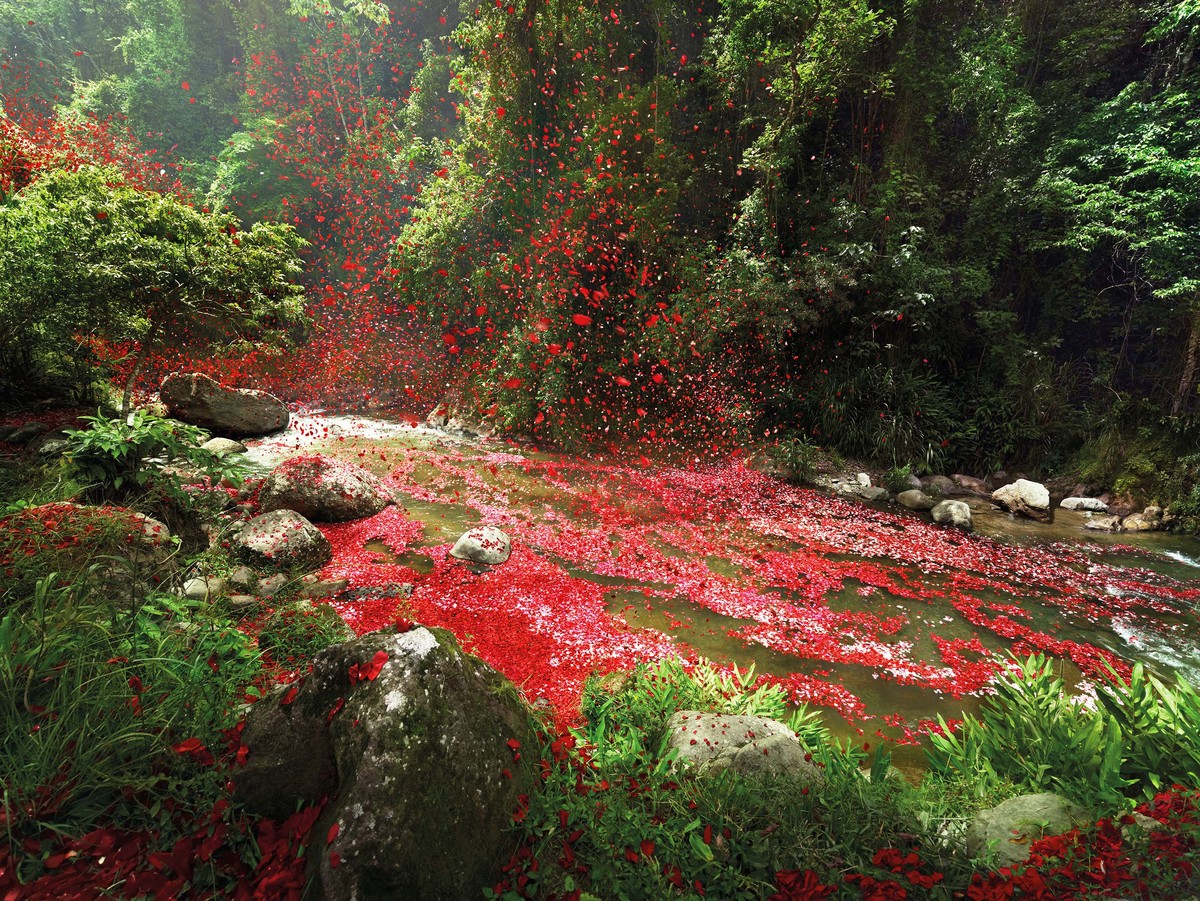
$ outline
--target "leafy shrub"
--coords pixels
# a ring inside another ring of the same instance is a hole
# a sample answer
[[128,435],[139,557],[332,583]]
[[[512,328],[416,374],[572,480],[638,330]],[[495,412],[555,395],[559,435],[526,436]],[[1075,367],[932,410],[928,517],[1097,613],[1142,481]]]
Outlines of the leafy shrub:
[[86,507],[64,502],[20,509],[0,521],[0,610],[24,606],[34,594],[34,586],[50,572],[56,572],[61,585],[104,582],[111,597],[131,600],[141,585],[156,585],[176,574],[177,541],[165,533],[151,533],[145,517],[121,507]]
[[940,470],[946,458],[947,448],[958,428],[958,409],[948,387],[929,374],[877,363],[865,365],[856,359],[848,361],[805,383],[805,395],[793,402],[795,418],[813,430],[820,441],[834,446],[846,455],[899,465],[899,461],[920,460],[931,471]]
[[768,451],[771,458],[782,470],[784,477],[791,481],[802,483],[812,482],[817,474],[817,463],[819,448],[801,437],[786,437],[778,440]]
[[[484,892],[490,897],[538,897],[590,888],[605,897],[651,898],[676,896],[681,890],[721,898],[766,897],[790,880],[838,884],[848,869],[886,876],[894,850],[928,837],[927,848],[935,848],[934,832],[924,829],[910,801],[915,797],[902,780],[883,778],[890,762],[887,753],[876,754],[869,779],[859,770],[866,759],[861,745],[838,747],[815,715],[802,709],[789,715],[785,694],[774,685],[757,685],[752,671],[726,673],[703,661],[690,668],[674,660],[638,666],[624,678],[592,679],[584,691],[585,725],[570,732],[547,736],[542,749],[544,785],[515,816],[524,844],[508,868],[508,881]],[[730,772],[700,778],[678,772],[663,753],[664,725],[671,714],[680,709],[698,709],[786,718],[824,769],[825,782],[806,785],[794,779],[749,779]],[[936,850],[912,858],[908,866],[937,883],[946,868],[962,870],[962,865]],[[511,887],[514,882],[524,886],[520,896]]]
[[1098,707],[1065,692],[1062,679],[1054,675],[1052,661],[1036,653],[996,681],[996,694],[984,701],[978,718],[968,716],[956,734],[945,728],[932,734],[928,757],[935,772],[945,775],[955,774],[993,785],[1005,780],[1029,790],[1055,791],[1085,803],[1127,807],[1126,799],[1141,796],[1148,799],[1170,784],[1200,785],[1200,736],[1194,726],[1200,719],[1200,697],[1182,678],[1173,689],[1145,672],[1141,664],[1135,664],[1128,682],[1114,673],[1108,682],[1097,686]]
[[190,499],[183,489],[183,477],[166,469],[170,465],[182,464],[214,482],[224,479],[239,480],[241,471],[236,463],[228,458],[220,458],[199,447],[207,434],[197,427],[137,410],[124,419],[101,417],[82,417],[91,424],[87,430],[67,430],[70,441],[68,457],[76,478],[88,485],[90,494],[97,499],[108,500],[127,498],[151,490],[166,494],[188,506]]
[[882,479],[884,486],[894,495],[910,489],[909,481],[913,474],[913,468],[911,464],[907,463],[902,466],[894,467],[885,472]]

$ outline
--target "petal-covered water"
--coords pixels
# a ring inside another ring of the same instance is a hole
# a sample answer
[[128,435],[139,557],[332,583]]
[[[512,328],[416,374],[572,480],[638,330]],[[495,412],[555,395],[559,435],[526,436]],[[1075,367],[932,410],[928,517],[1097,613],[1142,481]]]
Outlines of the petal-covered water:
[[[450,629],[473,651],[521,685],[531,699],[545,698],[567,719],[575,713],[585,676],[671,655],[701,655],[746,666],[783,685],[795,701],[825,706],[870,731],[911,738],[937,714],[951,718],[970,707],[1011,651],[1052,653],[1074,677],[1094,677],[1144,658],[1162,670],[1199,676],[1197,547],[1177,539],[1152,538],[1148,550],[1087,538],[1074,521],[1048,527],[979,514],[980,527],[1009,533],[1003,542],[795,486],[748,468],[740,458],[694,468],[555,456],[498,444],[469,445],[410,426],[359,419],[309,417],[252,452],[264,464],[305,447],[352,459],[383,475],[405,504],[367,520],[321,527],[336,549],[326,575],[348,578],[353,588],[414,582],[411,601],[383,594],[334,603],[350,625],[361,633],[403,616]],[[511,560],[493,570],[477,571],[450,560],[446,551],[462,531],[481,522],[503,528],[514,540]],[[1078,539],[1013,544],[1012,534],[1035,539],[1041,535]]]

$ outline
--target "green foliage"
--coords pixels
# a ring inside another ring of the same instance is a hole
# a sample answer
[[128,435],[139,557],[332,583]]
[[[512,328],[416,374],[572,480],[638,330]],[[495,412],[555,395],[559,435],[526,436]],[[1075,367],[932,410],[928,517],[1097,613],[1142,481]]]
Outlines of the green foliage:
[[280,338],[285,327],[299,320],[302,289],[288,279],[301,271],[297,253],[302,242],[289,226],[260,224],[241,232],[233,216],[199,211],[177,198],[123,185],[113,171],[85,168],[77,172],[50,172],[0,207],[0,392],[27,391],[30,381],[67,378],[82,392],[96,374],[91,338],[134,342],[139,349],[131,381],[145,352],[158,341],[197,342],[238,335]]
[[23,604],[10,606],[0,622],[0,781],[7,832],[17,838],[49,829],[82,834],[101,822],[133,826],[157,822],[169,827],[171,808],[178,814],[207,812],[220,794],[224,777],[201,760],[204,753],[172,750],[174,746],[192,738],[211,752],[220,746],[222,730],[233,725],[236,705],[259,664],[242,633],[197,604],[168,595],[150,594],[129,604],[85,581],[62,587],[53,573],[38,582]]
[[89,494],[100,500],[122,499],[152,491],[168,494],[176,500],[188,503],[191,497],[183,488],[184,480],[173,467],[185,467],[214,484],[224,479],[240,481],[241,469],[235,461],[214,455],[199,446],[208,435],[200,429],[175,420],[159,418],[141,410],[134,410],[127,418],[81,417],[92,424],[86,430],[68,430],[69,444],[67,456],[73,476],[87,487]]
[[784,437],[776,441],[768,450],[770,457],[781,470],[785,478],[800,483],[811,483],[817,475],[817,465],[820,449],[801,437]]
[[1054,791],[1084,803],[1115,807],[1127,806],[1129,798],[1147,799],[1171,784],[1196,784],[1200,779],[1200,740],[1194,727],[1200,706],[1195,690],[1181,678],[1173,688],[1145,672],[1141,663],[1135,665],[1128,682],[1114,673],[1109,682],[1097,684],[1098,706],[1066,692],[1061,677],[1054,674],[1052,661],[1036,653],[996,680],[995,693],[984,701],[978,717],[967,717],[956,732],[943,723],[941,732],[930,734],[929,760],[934,773],[977,781],[982,793],[1006,781],[1028,791]]
[[903,465],[891,468],[882,476],[882,483],[891,493],[898,494],[911,488],[910,480],[913,475],[913,467],[909,462]]
[[87,582],[104,585],[114,602],[119,595],[131,604],[144,585],[156,585],[173,578],[177,570],[178,541],[167,536],[147,534],[145,521],[141,515],[120,507],[88,507],[54,502],[39,506],[17,505],[0,523],[0,611],[26,602],[33,594],[34,586],[50,572],[57,572],[59,582],[65,585]]
[[[966,884],[966,861],[939,847],[936,833],[942,822],[923,824],[915,803],[919,796],[901,779],[885,777],[891,758],[883,751],[868,762],[861,745],[838,747],[812,713],[800,710],[788,720],[824,771],[824,781],[807,784],[792,778],[752,780],[730,773],[700,777],[681,772],[661,750],[666,718],[679,709],[719,710],[783,718],[788,714],[782,690],[756,684],[752,672],[724,673],[703,660],[692,668],[669,660],[655,665],[640,664],[619,683],[614,677],[590,680],[585,692],[586,724],[572,733],[548,737],[541,751],[545,784],[517,814],[518,828],[536,866],[525,870],[525,891],[534,898],[579,889],[604,897],[633,898],[665,897],[699,887],[711,898],[761,898],[774,892],[777,871],[812,869],[823,882],[838,884],[846,870],[882,874],[873,859],[878,849],[920,847],[925,862],[950,880]],[[500,893],[499,897],[516,899],[516,892]]]

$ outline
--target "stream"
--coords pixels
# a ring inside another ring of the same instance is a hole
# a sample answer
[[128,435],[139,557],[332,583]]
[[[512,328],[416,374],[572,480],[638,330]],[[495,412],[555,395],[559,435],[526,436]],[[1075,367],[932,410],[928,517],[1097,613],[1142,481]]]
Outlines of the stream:
[[[470,443],[424,427],[363,417],[302,415],[283,433],[253,443],[247,458],[258,473],[299,452],[329,454],[364,466],[383,478],[404,505],[359,522],[321,527],[336,550],[325,576],[348,578],[357,596],[332,600],[352,628],[365,632],[402,616],[452,630],[465,645],[568,720],[577,714],[580,689],[589,672],[627,669],[640,660],[700,656],[754,670],[784,688],[793,702],[818,706],[836,734],[916,742],[939,715],[951,720],[974,708],[1008,653],[1052,655],[1073,690],[1086,691],[1088,681],[1140,659],[1158,674],[1200,682],[1200,541],[1164,533],[1106,535],[1082,530],[1086,514],[1057,510],[1050,525],[1018,519],[974,501],[975,534],[935,525],[926,516],[844,499],[758,473],[736,456],[718,464],[674,465],[560,455],[493,440]],[[513,538],[510,562],[482,573],[449,560],[447,550],[460,533],[477,524],[497,525]],[[414,584],[412,599],[399,600],[385,588],[400,581]]]

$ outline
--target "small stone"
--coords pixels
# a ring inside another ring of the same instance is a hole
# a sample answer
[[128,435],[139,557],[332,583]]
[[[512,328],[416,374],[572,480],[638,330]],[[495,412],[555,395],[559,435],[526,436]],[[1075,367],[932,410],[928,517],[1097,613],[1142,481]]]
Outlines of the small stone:
[[896,499],[899,504],[904,507],[911,510],[925,511],[932,510],[935,504],[935,500],[922,491],[910,489],[902,492],[896,495]]
[[239,594],[230,596],[225,600],[232,614],[243,616],[257,611],[261,606],[261,602],[259,598],[250,595]]
[[248,591],[256,585],[258,577],[254,570],[245,565],[240,565],[230,573],[228,578],[231,585],[244,591]]
[[205,442],[201,445],[201,449],[205,450],[217,457],[224,457],[236,453],[245,453],[247,449],[246,445],[238,441],[232,439],[221,437],[214,437]]
[[480,564],[495,565],[501,564],[509,559],[511,552],[511,542],[508,536],[498,528],[487,526],[472,529],[460,536],[450,551],[450,556],[456,559]]
[[37,421],[30,421],[19,426],[12,430],[6,439],[8,443],[19,445],[26,445],[38,436],[50,430],[50,425]]
[[184,596],[192,600],[205,600],[222,595],[226,590],[226,580],[216,576],[194,577],[186,581],[183,586]]
[[1122,530],[1122,522],[1120,517],[1113,515],[1093,518],[1084,524],[1084,528],[1088,530],[1112,532],[1117,532]]
[[344,578],[331,580],[317,580],[303,585],[300,591],[300,596],[306,598],[322,598],[333,597],[340,594],[348,588],[348,579]]
[[933,519],[937,523],[949,525],[968,531],[972,530],[973,524],[971,510],[968,504],[962,501],[954,500],[943,500],[935,505],[931,511]]
[[855,475],[855,480],[859,488],[864,489],[871,489],[872,483],[870,476],[864,472],[860,472]]
[[888,500],[891,496],[887,489],[879,486],[874,487],[860,488],[858,492],[859,496],[865,500],[873,502],[879,502]]
[[265,598],[272,598],[285,588],[290,581],[287,575],[282,573],[278,573],[258,580],[256,591],[259,596]]
[[1087,497],[1067,497],[1062,500],[1059,505],[1063,510],[1073,510],[1097,512],[1107,512],[1109,506],[1105,502],[1097,498]]

